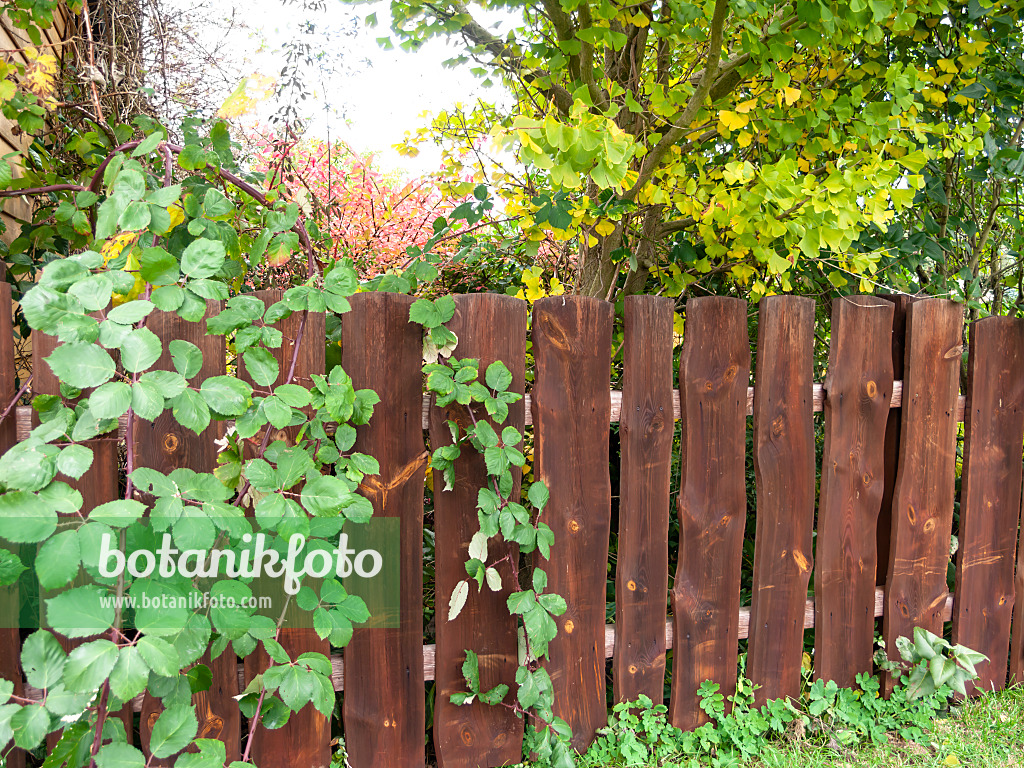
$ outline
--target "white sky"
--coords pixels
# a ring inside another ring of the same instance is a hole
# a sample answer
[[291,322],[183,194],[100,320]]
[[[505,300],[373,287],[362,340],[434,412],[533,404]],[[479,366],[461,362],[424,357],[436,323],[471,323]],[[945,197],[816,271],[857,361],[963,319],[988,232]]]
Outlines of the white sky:
[[[354,6],[334,0],[328,0],[326,13],[302,12],[300,1],[287,6],[280,0],[220,0],[225,14],[233,8],[250,28],[250,32],[233,32],[213,44],[232,49],[231,66],[238,68],[238,80],[254,71],[276,78],[284,62],[280,44],[298,35],[303,16],[315,19],[319,30],[312,42],[317,49],[341,50],[356,74],[344,74],[321,85],[319,72],[311,73],[307,82],[315,93],[315,103],[304,107],[310,114],[309,132],[314,135],[343,138],[357,150],[376,153],[381,170],[404,170],[413,175],[437,168],[440,153],[423,146],[418,158],[401,157],[391,147],[408,132],[426,123],[425,111],[436,113],[461,102],[470,104],[481,98],[486,101],[507,100],[500,86],[487,88],[464,67],[445,69],[440,63],[460,50],[454,43],[434,39],[415,53],[381,49],[375,40],[388,34],[388,3],[379,1]],[[374,28],[366,27],[362,19],[375,12],[380,23]],[[351,30],[355,16],[357,36],[343,35],[341,30]],[[369,65],[355,63],[365,59]]]

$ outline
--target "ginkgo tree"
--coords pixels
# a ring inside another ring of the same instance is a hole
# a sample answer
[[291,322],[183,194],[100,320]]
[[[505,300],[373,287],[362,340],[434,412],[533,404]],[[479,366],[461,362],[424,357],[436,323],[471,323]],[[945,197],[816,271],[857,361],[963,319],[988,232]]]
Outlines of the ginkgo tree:
[[[961,106],[984,95],[972,63],[991,41],[990,17],[1016,13],[1015,4],[937,0],[811,0],[706,2],[594,0],[392,0],[390,37],[411,50],[433,36],[452,36],[465,42],[464,53],[452,60],[510,88],[517,98],[512,110],[487,105],[443,114],[411,139],[442,141],[451,178],[491,182],[528,234],[541,229],[579,242],[575,291],[600,297],[641,290],[654,275],[672,294],[709,275],[743,285],[755,297],[774,290],[792,290],[807,280],[843,285],[862,277],[867,290],[884,252],[853,246],[867,229],[886,230],[916,199],[927,163],[944,156],[977,157],[991,121],[981,110],[969,120],[951,120],[944,114],[948,101]],[[485,140],[514,152],[523,166],[479,162]],[[932,39],[937,28],[963,29],[943,55],[936,56]],[[481,20],[507,21],[510,12],[518,22],[506,31]]]

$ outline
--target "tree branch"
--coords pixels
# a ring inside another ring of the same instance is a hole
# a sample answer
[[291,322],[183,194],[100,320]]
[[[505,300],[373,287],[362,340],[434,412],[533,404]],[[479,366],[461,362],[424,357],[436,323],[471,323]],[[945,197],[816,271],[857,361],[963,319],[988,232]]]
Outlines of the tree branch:
[[717,78],[719,63],[721,59],[724,26],[729,8],[728,0],[716,0],[709,32],[708,49],[704,71],[695,91],[691,96],[685,108],[672,120],[674,124],[645,158],[642,164],[637,182],[623,195],[624,199],[632,201],[650,180],[669,148],[678,142],[686,133],[690,124],[703,104]]

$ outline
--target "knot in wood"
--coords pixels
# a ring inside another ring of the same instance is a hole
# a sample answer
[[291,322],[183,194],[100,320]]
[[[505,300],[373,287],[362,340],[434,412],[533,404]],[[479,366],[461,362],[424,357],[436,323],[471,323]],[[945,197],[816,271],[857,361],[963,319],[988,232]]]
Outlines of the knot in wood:
[[629,673],[631,674],[635,674],[639,671],[638,670],[637,666],[634,664],[630,664],[628,668]]
[[474,741],[474,735],[472,731],[468,726],[464,726],[460,732],[460,737],[463,743],[468,746],[472,745]]
[[631,580],[630,579],[627,583],[627,589],[631,591],[635,591],[637,587],[635,581]]
[[179,444],[179,440],[176,435],[169,433],[163,437],[163,447],[166,453],[174,453],[177,449]]
[[865,390],[868,397],[873,399],[877,395],[878,389],[876,382],[872,380],[868,380],[865,385]]
[[564,627],[566,634],[571,634],[574,630],[575,626],[573,621],[570,619],[565,621]]
[[571,533],[577,533],[580,528],[580,524],[574,518],[568,522],[568,528]]

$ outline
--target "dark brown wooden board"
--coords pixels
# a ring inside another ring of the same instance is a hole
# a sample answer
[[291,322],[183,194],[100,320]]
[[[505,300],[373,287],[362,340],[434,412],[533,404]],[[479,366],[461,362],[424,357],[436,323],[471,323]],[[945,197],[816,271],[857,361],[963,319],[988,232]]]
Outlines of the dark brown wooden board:
[[740,299],[721,297],[691,298],[686,305],[684,344],[679,367],[679,388],[681,423],[681,459],[679,504],[680,534],[677,568],[672,596],[674,621],[673,670],[670,714],[673,725],[690,731],[708,719],[699,705],[698,688],[706,679],[718,683],[724,696],[736,693],[741,562],[746,512],[745,477],[746,402],[750,368],[750,354],[746,303]]
[[760,301],[753,410],[753,456],[757,494],[755,550],[747,664],[747,675],[757,686],[755,702],[758,707],[771,699],[800,696],[805,606],[812,564],[815,497],[815,448],[813,422],[813,385],[814,299],[804,297],[776,295]]
[[619,423],[620,465],[620,485],[616,588],[615,643],[613,661],[613,701],[634,701],[643,693],[656,704],[662,704],[666,666],[666,623],[669,561],[668,539],[673,431],[673,299],[631,295],[624,300],[624,357],[622,410]]
[[[517,590],[508,561],[498,566],[503,588],[497,592],[472,590],[468,601],[455,621],[447,621],[446,608],[457,583],[466,578],[469,542],[478,529],[477,494],[489,481],[482,455],[467,448],[456,462],[454,487],[446,492],[443,474],[434,471],[434,513],[436,606],[436,651],[434,717],[434,742],[440,767],[486,768],[519,762],[522,754],[523,721],[509,708],[475,702],[464,707],[451,704],[450,695],[467,689],[461,669],[468,648],[478,653],[482,691],[504,682],[510,688],[508,703],[515,698],[518,641],[515,621],[508,613],[507,598]],[[459,339],[455,357],[479,359],[479,381],[484,381],[487,365],[501,360],[513,374],[509,391],[525,394],[525,351],[528,307],[524,301],[499,294],[490,293],[455,296],[455,315],[447,326]],[[453,403],[445,407],[433,406],[430,412],[430,440],[433,450],[452,443],[448,420],[454,421],[464,430],[473,426],[466,407]],[[510,405],[508,419],[495,429],[500,435],[502,426],[514,426],[521,434],[525,427],[525,400]],[[514,544],[498,547],[493,539],[488,552],[488,564],[510,555],[518,561],[518,549]],[[514,486],[510,497],[518,500],[522,470],[513,467]],[[473,412],[477,420],[488,420],[485,409],[478,405]]]
[[[901,409],[892,407],[888,412],[884,444],[884,489],[878,518],[877,531],[876,585],[884,586],[888,567],[892,511],[892,500],[898,468],[900,439]],[[891,340],[893,375],[893,380],[902,380],[904,367],[907,309],[915,297],[905,294],[893,294],[878,297],[894,303]]]
[[[1024,546],[1018,542],[1014,584],[1015,600],[1013,610],[1012,627],[1009,654],[1009,684],[1024,683]],[[1022,506],[1019,529],[1024,529],[1024,504]]]
[[886,464],[883,443],[889,433],[887,425],[893,382],[891,347],[894,305],[875,296],[843,296],[833,299],[828,371],[824,384],[824,437],[815,559],[815,676],[850,688],[859,672],[871,672],[875,624],[876,530],[884,489]]
[[343,710],[346,746],[352,765],[369,768],[411,768],[425,765],[425,696],[423,666],[423,565],[422,556],[424,480],[428,459],[422,433],[422,326],[408,322],[412,298],[394,293],[362,293],[351,297],[352,311],[342,317],[342,360],[357,389],[372,388],[381,398],[368,425],[357,428],[356,450],[378,458],[380,475],[364,479],[361,490],[374,506],[374,516],[400,518],[401,591],[399,628],[356,628],[345,652],[345,692]]
[[[893,519],[882,631],[890,658],[899,659],[895,641],[901,636],[912,638],[914,627],[921,627],[941,636],[947,589],[946,578],[953,514],[957,421],[957,402],[962,343],[963,307],[948,300],[934,298],[913,302],[908,311],[899,468],[893,502]],[[891,690],[891,680],[887,680],[886,689]]]
[[582,753],[590,745],[597,729],[607,724],[604,641],[607,569],[611,511],[611,491],[609,471],[610,370],[613,305],[594,298],[558,296],[540,299],[534,304],[532,334],[536,370],[532,404],[535,448],[535,477],[547,484],[551,497],[541,517],[555,533],[549,562],[538,556],[536,564],[548,574],[548,591],[562,595],[569,608],[557,619],[558,635],[549,647],[549,658],[545,663],[554,687],[554,712],[572,727],[572,746]]
[[[11,617],[17,617],[19,608],[19,593],[16,587],[4,589],[0,596],[0,615],[4,616],[3,623],[14,626],[0,626],[0,678],[12,681],[14,685],[13,695],[22,696],[24,687],[20,663],[21,643],[18,622]],[[3,281],[0,285],[0,412],[8,405],[17,393],[17,386],[12,319],[12,301],[10,284]],[[0,425],[0,456],[17,442],[15,412],[13,408]],[[25,752],[9,744],[5,745],[0,744],[0,754],[6,755],[7,768],[25,768]]]
[[978,679],[968,685],[968,693],[1003,689],[1007,678],[1007,663],[1013,607],[1016,531],[1020,517],[1024,426],[1024,320],[993,316],[973,323],[970,334],[957,566],[952,633],[953,641],[984,654],[990,659],[977,665]]
[[[215,441],[223,434],[223,422],[214,421],[199,435],[179,425],[169,408],[152,422],[137,418],[133,425],[132,436],[136,465],[150,467],[166,474],[179,467],[201,472],[211,472],[215,468],[218,451]],[[199,738],[216,738],[224,742],[229,763],[240,758],[240,738],[241,720],[237,702],[232,698],[238,695],[237,658],[230,649],[212,661],[207,653],[198,661],[210,669],[213,679],[210,690],[193,695],[199,722]],[[220,313],[223,303],[210,301],[203,323],[185,322],[176,313],[155,311],[147,318],[147,326],[161,341],[164,350],[152,370],[175,370],[168,344],[174,340],[184,340],[198,347],[202,355],[202,367],[191,383],[198,386],[203,380],[224,374],[226,369],[224,336],[205,335],[205,319]],[[143,751],[148,756],[149,738],[154,724],[162,711],[159,701],[146,692],[139,727]],[[176,757],[151,760],[151,766],[172,766]]]
[[[309,704],[291,715],[286,726],[278,729],[256,728],[250,754],[259,768],[287,768],[298,765],[314,768],[328,768],[331,762],[330,733],[330,720]],[[308,387],[312,386],[311,374],[324,374],[326,350],[326,322],[324,313],[298,311],[274,324],[282,332],[283,342],[279,348],[271,350],[279,366],[279,375],[273,387],[288,383],[293,357],[295,362],[293,383]],[[330,655],[330,643],[321,639],[312,628],[286,625],[299,615],[297,606],[289,604],[286,623],[281,629],[278,640],[291,659],[308,652]],[[261,645],[244,660],[246,680],[250,680],[269,665],[270,660]],[[292,445],[297,438],[299,427],[290,427],[276,431],[268,425],[272,432],[270,440],[282,440]],[[282,290],[263,290],[253,293],[269,307],[283,298]],[[246,457],[255,455],[265,433],[261,430],[245,447]],[[239,365],[239,377],[253,384],[246,371],[243,360]],[[299,347],[297,357],[294,346],[298,340]],[[265,389],[259,385],[258,390],[265,393]]]
[[[118,476],[119,458],[116,431],[103,436],[81,443],[93,451],[93,464],[77,481],[59,474],[58,479],[66,482],[81,493],[83,499],[82,514],[86,515],[95,507],[118,498],[120,494]],[[45,360],[59,344],[56,337],[34,331],[32,335],[33,377],[31,388],[33,395],[60,395],[60,383]],[[133,714],[129,703],[118,714],[124,723],[127,737],[132,740]],[[89,638],[69,639],[54,633],[65,651],[69,653],[76,647],[86,642]],[[47,744],[50,749],[60,739],[60,731],[47,735]],[[38,424],[38,415],[33,411],[33,426]]]

